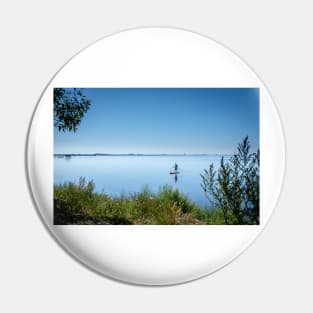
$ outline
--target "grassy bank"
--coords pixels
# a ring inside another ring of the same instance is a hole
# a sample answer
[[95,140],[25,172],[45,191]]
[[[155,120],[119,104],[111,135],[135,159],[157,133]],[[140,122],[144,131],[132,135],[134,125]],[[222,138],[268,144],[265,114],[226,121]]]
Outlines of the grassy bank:
[[93,182],[87,182],[82,177],[77,185],[71,182],[54,186],[54,224],[60,225],[73,224],[111,224],[115,225],[122,224],[128,225],[133,224],[166,225],[211,224],[224,224],[222,214],[219,210],[212,211],[207,211],[191,201],[177,190],[169,186],[165,186],[161,187],[158,193],[153,193],[146,187],[141,192],[130,195],[123,195],[115,198],[102,193],[95,192]]

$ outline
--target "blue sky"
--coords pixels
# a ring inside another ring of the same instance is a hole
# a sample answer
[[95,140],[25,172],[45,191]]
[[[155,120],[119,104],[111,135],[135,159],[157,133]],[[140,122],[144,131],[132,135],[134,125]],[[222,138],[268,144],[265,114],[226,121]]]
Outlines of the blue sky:
[[248,134],[253,150],[259,148],[259,90],[255,88],[86,88],[82,91],[91,101],[90,108],[83,118],[76,132],[59,132],[55,127],[54,132],[54,153],[208,153],[229,154],[235,151],[238,143]]

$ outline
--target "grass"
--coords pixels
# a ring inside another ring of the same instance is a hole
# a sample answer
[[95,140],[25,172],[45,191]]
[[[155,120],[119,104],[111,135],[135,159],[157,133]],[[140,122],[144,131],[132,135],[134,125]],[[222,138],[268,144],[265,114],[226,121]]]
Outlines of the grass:
[[71,225],[75,224],[86,225],[129,225],[133,224],[160,225],[185,225],[218,224],[224,224],[221,210],[206,210],[191,201],[177,190],[169,186],[162,186],[157,193],[151,192],[147,186],[141,192],[128,195],[122,195],[119,197],[112,197],[102,193],[98,193],[94,191],[95,184],[91,181],[87,182],[82,177],[77,184],[70,182],[54,186],[54,224],[59,225]]

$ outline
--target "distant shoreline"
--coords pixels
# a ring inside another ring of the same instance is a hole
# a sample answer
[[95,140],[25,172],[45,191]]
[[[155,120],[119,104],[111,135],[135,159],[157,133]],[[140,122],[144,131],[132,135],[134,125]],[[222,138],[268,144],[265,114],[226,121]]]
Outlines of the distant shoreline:
[[204,154],[206,153],[200,154],[186,154],[188,153],[180,154],[142,154],[138,153],[120,154],[100,153],[94,153],[90,154],[86,153],[71,153],[67,154],[63,153],[57,153],[53,155],[55,156],[53,157],[66,157],[85,156],[149,156],[147,157],[154,156],[159,156],[157,157],[163,156],[167,157],[170,156],[174,156],[178,157],[185,156],[214,156],[219,157],[226,156],[230,156],[230,154]]

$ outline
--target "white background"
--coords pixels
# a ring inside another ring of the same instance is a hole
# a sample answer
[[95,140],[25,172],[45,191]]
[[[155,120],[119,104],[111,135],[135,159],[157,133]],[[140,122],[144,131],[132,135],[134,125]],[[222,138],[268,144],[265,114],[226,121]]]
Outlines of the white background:
[[[312,148],[312,78],[313,62],[312,25],[310,1],[261,1],[221,1],[214,3],[207,1],[157,1],[3,1],[0,7],[0,39],[1,50],[0,67],[1,109],[0,119],[1,152],[0,172],[1,176],[0,275],[0,310],[4,312],[53,312],[60,311],[87,312],[159,312],[163,311],[198,312],[252,312],[276,311],[293,312],[311,312],[313,308],[312,300],[313,260],[312,253],[313,221],[311,156]],[[241,257],[217,273],[192,283],[171,287],[138,287],[114,282],[91,272],[74,261],[55,243],[39,220],[30,198],[25,177],[24,154],[27,129],[34,108],[40,94],[54,73],[76,52],[100,37],[128,28],[138,26],[172,26],[186,28],[206,35],[229,47],[250,64],[268,87],[278,107],[283,123],[287,144],[287,170],[280,202],[270,222],[261,236]]]

